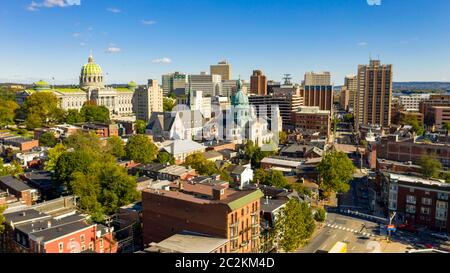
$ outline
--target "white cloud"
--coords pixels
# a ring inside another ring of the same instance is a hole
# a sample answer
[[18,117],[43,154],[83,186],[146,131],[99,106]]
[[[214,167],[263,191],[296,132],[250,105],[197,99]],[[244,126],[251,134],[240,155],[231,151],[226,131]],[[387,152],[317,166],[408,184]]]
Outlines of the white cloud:
[[156,21],[152,20],[142,20],[142,22],[141,20],[142,24],[147,25],[152,25],[156,24]]
[[107,8],[107,11],[114,13],[121,13],[122,11],[120,9],[114,8]]
[[115,47],[110,47],[106,49],[105,52],[106,53],[110,53],[110,54],[114,53],[118,53],[121,52],[121,48]]
[[172,60],[170,58],[164,57],[162,58],[156,59],[152,61],[153,63],[162,64],[168,64],[172,63]]
[[81,0],[43,0],[45,1],[37,2],[33,1],[27,6],[27,10],[32,11],[36,11],[40,9],[41,8],[49,8],[58,7],[62,8],[70,6],[77,6],[81,5]]
[[75,38],[79,38],[81,35],[81,33],[76,32],[75,34],[74,32],[72,36]]
[[361,42],[360,42],[356,45],[361,46],[366,46],[369,44],[367,42],[363,41]]

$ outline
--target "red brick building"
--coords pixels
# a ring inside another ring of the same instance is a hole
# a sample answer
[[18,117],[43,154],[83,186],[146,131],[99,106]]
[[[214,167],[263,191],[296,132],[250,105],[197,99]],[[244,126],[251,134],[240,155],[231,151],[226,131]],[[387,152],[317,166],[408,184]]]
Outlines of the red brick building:
[[222,251],[226,253],[242,253],[259,252],[259,223],[260,199],[263,195],[260,190],[247,190],[237,191],[229,188],[227,182],[219,181],[195,184],[187,182],[174,183],[171,191],[161,190],[146,190],[142,192],[143,216],[143,230],[144,244],[148,245],[153,242],[158,243],[173,235],[187,231],[194,232],[228,240]]
[[449,208],[448,203],[450,191],[450,184],[446,183],[442,181],[425,179],[419,177],[388,172],[381,172],[382,192],[382,198],[390,212],[396,212],[397,223],[402,223],[414,225],[418,227],[426,227],[433,230],[450,232],[449,213]]
[[420,141],[419,143],[414,137],[406,137],[402,138],[397,135],[390,135],[385,137],[382,137],[380,142],[377,146],[376,151],[378,158],[386,159],[395,161],[406,162],[410,161],[414,164],[417,164],[420,158],[425,155],[433,155],[441,162],[444,167],[450,167],[450,144],[445,140],[434,142]]
[[326,110],[320,110],[319,107],[307,107],[303,106],[298,109],[298,111],[292,112],[291,120],[293,125],[295,129],[306,132],[319,132],[321,136],[325,136],[326,138],[330,138],[331,134],[331,112]]
[[77,213],[73,213],[55,218],[48,214],[34,209],[25,209],[20,211],[5,213],[6,223],[6,230],[2,237],[2,246],[6,252],[23,253],[77,253],[87,251],[101,253],[117,253],[117,243],[113,237],[112,229],[102,225],[94,223],[88,220],[85,215]]

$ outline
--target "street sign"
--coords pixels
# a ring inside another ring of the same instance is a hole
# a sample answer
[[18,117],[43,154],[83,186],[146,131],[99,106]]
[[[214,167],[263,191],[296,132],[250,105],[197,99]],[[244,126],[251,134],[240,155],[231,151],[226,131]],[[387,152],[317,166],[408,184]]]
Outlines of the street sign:
[[395,229],[395,225],[391,224],[389,226],[388,224],[388,229]]

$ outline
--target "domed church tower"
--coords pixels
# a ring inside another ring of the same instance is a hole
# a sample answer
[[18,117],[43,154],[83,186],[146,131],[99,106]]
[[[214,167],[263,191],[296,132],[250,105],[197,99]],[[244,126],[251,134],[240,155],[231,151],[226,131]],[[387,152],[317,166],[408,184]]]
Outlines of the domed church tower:
[[84,65],[81,69],[80,80],[80,88],[87,91],[87,90],[92,89],[104,88],[102,69],[99,65],[95,63],[92,54],[91,54],[88,59],[88,63]]

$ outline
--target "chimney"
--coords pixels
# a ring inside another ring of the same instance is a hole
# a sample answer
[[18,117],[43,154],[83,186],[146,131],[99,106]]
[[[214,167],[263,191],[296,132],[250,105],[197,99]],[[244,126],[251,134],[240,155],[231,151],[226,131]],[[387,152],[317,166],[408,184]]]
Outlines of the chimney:
[[268,205],[269,203],[269,196],[266,196],[266,199],[265,204]]
[[22,213],[22,216],[26,216],[26,212],[24,210]]
[[220,187],[215,187],[212,189],[213,199],[216,200],[222,200],[223,197],[225,192],[225,189],[224,189]]
[[51,228],[52,224],[51,225],[51,221],[48,221],[47,223],[47,227],[50,228]]

